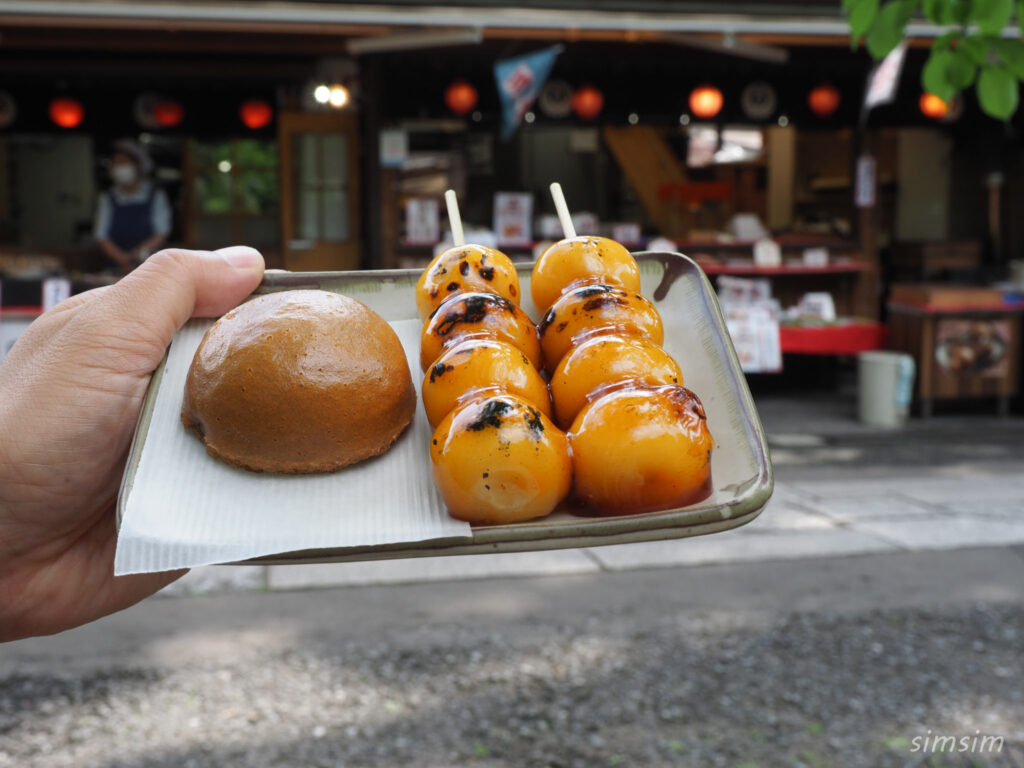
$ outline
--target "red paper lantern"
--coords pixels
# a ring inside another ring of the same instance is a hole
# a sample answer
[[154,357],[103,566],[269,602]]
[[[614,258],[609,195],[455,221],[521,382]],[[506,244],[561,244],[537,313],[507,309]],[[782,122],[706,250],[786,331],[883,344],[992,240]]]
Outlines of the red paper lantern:
[[818,116],[823,118],[831,116],[839,108],[841,101],[841,95],[839,91],[835,86],[826,83],[818,86],[811,90],[808,96],[808,105],[812,112]]
[[595,118],[603,109],[604,99],[602,92],[596,88],[588,85],[580,88],[573,94],[571,102],[572,109],[579,118],[585,120],[590,120]]
[[241,106],[239,112],[240,118],[247,127],[252,130],[258,130],[268,125],[273,118],[274,112],[270,104],[263,100],[257,99],[244,102]]
[[178,125],[184,120],[184,110],[181,104],[175,101],[169,100],[163,100],[155,103],[152,108],[153,119],[159,127],[166,128]]
[[467,114],[474,109],[478,100],[478,94],[476,89],[469,83],[463,80],[458,80],[448,86],[445,92],[445,102],[449,109],[454,113],[461,116]]
[[70,129],[79,126],[83,121],[85,112],[84,108],[80,102],[72,98],[60,97],[52,100],[49,107],[49,115],[52,121],[61,128]]
[[949,113],[949,105],[936,95],[927,92],[922,94],[919,100],[919,108],[924,115],[930,118],[938,120],[943,118]]
[[710,119],[716,116],[721,110],[724,104],[724,98],[720,89],[710,85],[704,85],[692,90],[689,99],[690,111],[700,119]]

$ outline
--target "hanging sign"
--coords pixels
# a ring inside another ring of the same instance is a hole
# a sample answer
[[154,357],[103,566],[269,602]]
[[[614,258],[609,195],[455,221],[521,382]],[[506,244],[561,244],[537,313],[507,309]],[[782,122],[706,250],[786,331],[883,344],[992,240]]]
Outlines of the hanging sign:
[[495,64],[494,71],[498,91],[502,106],[502,122],[501,135],[502,141],[507,141],[511,138],[525,114],[533,104],[548,78],[559,53],[563,50],[563,46],[554,46],[524,56],[499,61]]
[[532,219],[533,197],[530,193],[499,192],[494,195],[494,229],[500,246],[508,246],[529,247],[532,243]]
[[874,207],[876,202],[876,170],[877,166],[875,158],[870,156],[862,156],[857,160],[854,196],[856,206],[862,208]]
[[890,103],[894,100],[897,92],[906,52],[906,43],[901,43],[888,54],[874,69],[869,76],[864,101],[864,107],[866,111],[878,106]]
[[385,129],[380,132],[379,141],[379,158],[381,167],[390,168],[399,168],[403,166],[408,158],[409,145],[407,132],[403,129]]

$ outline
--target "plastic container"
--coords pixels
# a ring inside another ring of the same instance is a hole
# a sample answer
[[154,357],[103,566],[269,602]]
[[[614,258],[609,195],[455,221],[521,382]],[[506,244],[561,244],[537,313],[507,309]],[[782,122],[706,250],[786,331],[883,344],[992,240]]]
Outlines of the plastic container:
[[861,353],[858,359],[858,415],[861,422],[875,426],[898,427],[906,421],[912,397],[915,367],[913,358],[906,354],[895,352],[874,351]]

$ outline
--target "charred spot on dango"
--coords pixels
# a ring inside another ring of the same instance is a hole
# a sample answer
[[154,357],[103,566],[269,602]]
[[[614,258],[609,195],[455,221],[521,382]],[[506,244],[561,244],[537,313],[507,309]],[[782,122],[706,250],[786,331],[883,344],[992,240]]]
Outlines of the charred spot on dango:
[[541,342],[546,368],[553,372],[562,358],[571,348],[590,336],[601,334],[613,334],[646,338],[655,344],[661,344],[664,337],[663,325],[659,313],[652,303],[643,297],[613,286],[601,285],[576,288],[562,295],[547,314],[540,330]]
[[456,293],[486,291],[517,302],[520,291],[518,274],[511,260],[500,251],[480,245],[466,245],[448,249],[438,255],[421,275],[416,288],[417,308],[422,319],[428,318],[447,297]]
[[535,367],[539,367],[541,358],[539,338],[536,328],[527,315],[511,301],[494,293],[457,293],[442,304],[433,314],[425,325],[421,335],[421,366],[425,370],[438,359],[445,349],[469,338],[481,338],[494,339],[511,344],[526,356]]

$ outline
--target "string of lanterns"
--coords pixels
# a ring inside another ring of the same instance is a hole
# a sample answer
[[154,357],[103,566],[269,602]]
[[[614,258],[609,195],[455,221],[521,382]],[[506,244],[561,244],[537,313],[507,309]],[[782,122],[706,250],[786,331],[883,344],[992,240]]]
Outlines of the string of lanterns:
[[[542,108],[551,117],[565,117],[571,112],[580,120],[592,121],[604,110],[605,98],[601,90],[589,84],[574,89],[563,81],[553,81],[548,107],[541,99]],[[137,122],[147,129],[167,129],[179,126],[185,121],[185,108],[178,100],[153,94],[144,94],[135,101],[134,114]],[[703,84],[693,89],[688,96],[689,111],[696,119],[711,120],[720,115],[725,105],[725,95],[715,85]],[[772,85],[759,81],[744,88],[740,106],[750,119],[762,120],[767,118],[766,110],[775,111],[776,99]],[[68,96],[57,96],[48,103],[48,115],[53,124],[65,130],[77,129],[85,120],[86,110],[81,100]],[[463,78],[451,83],[444,91],[444,102],[452,114],[462,117],[474,111],[479,101],[478,89]],[[807,107],[817,118],[826,119],[835,115],[842,103],[842,94],[836,86],[826,82],[813,87],[807,94]],[[251,99],[242,103],[238,110],[239,119],[246,128],[256,131],[267,127],[274,119],[274,107],[264,99]],[[925,92],[920,95],[918,105],[921,114],[931,120],[950,122],[958,118],[964,107],[958,100],[948,104],[933,94]],[[323,86],[316,88],[316,101],[337,108],[346,106],[351,98],[345,86]],[[0,129],[11,124],[18,112],[11,94],[0,91]],[[689,115],[684,115],[679,122],[689,124]]]
[[[773,87],[765,82],[750,83],[742,92],[741,107],[749,119],[766,120],[775,110],[777,102]],[[689,111],[696,119],[711,120],[718,116],[725,106],[725,97],[720,88],[710,84],[703,84],[693,89],[688,96]],[[822,82],[807,93],[807,106],[811,113],[821,119],[832,118],[838,111],[843,101],[840,89],[829,82]],[[602,92],[593,85],[585,85],[571,92],[571,112],[584,121],[594,120],[603,110],[605,98]],[[464,116],[473,111],[478,102],[478,90],[465,80],[460,79],[451,83],[444,91],[445,103],[450,111],[457,116]],[[919,108],[924,117],[949,122],[959,116],[958,112],[933,94],[923,93],[919,100]],[[568,116],[570,110],[545,111],[551,118]],[[689,123],[690,115],[684,114],[679,121],[684,125]],[[780,116],[779,125],[789,125],[789,119],[785,116]],[[567,84],[556,80],[559,91],[568,88]]]
[[[183,105],[176,100],[144,93],[133,103],[133,114],[139,125],[148,130],[165,129],[180,126],[184,121],[186,112]],[[49,101],[47,111],[50,121],[59,128],[70,130],[80,127],[86,118],[86,109],[80,100],[67,96],[58,96]],[[250,99],[240,105],[238,115],[241,123],[251,130],[259,130],[269,125],[274,120],[274,107],[264,99]],[[18,111],[14,100],[8,93],[0,91],[0,129],[12,124]]]

